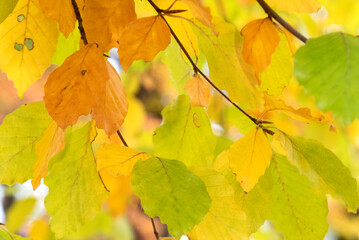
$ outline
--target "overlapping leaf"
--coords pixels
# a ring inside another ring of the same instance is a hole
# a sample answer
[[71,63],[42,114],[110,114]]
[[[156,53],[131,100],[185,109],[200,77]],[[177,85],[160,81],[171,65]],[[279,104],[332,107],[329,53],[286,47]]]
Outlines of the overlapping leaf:
[[315,39],[310,39],[306,44],[297,51],[294,57],[295,67],[294,73],[300,84],[304,86],[309,92],[315,96],[319,108],[325,111],[333,110],[334,115],[341,116],[347,125],[359,116],[359,84],[357,80],[359,77],[359,68],[354,67],[359,60],[359,39],[352,35],[341,33],[331,33]]
[[153,16],[151,17],[141,18],[127,24],[120,37],[118,41],[119,42],[118,51],[120,62],[122,66],[125,71],[131,66],[132,62],[136,60],[140,60],[151,61],[159,52],[167,47],[171,40],[171,35],[170,31],[168,27],[164,21],[160,16]]
[[4,0],[0,2],[0,24],[9,16],[14,9],[18,1],[19,0]]
[[328,224],[326,220],[328,212],[327,202],[325,195],[318,195],[313,191],[307,178],[299,173],[298,169],[291,165],[285,157],[277,154],[274,154],[271,167],[270,167],[273,178],[273,184],[272,195],[274,198],[270,220],[273,221],[275,228],[281,232],[284,235],[285,239],[323,239],[328,229]]
[[37,0],[20,0],[13,11],[8,17],[0,26],[0,69],[7,74],[8,78],[13,81],[18,91],[18,95],[21,97],[28,87],[41,77],[46,68],[50,65],[51,56],[55,52],[57,40],[58,31],[56,22],[46,17],[38,5]]
[[118,74],[108,61],[103,58],[102,53],[94,44],[85,47],[67,58],[63,65],[50,74],[45,86],[45,93],[44,100],[49,113],[61,128],[65,128],[76,123],[79,116],[91,113],[93,119],[95,119],[98,127],[105,130],[107,134],[112,134],[121,126],[127,113],[127,101],[125,97],[125,91]]
[[32,178],[33,174],[32,168],[37,159],[37,156],[35,150],[35,146],[42,138],[48,126],[51,122],[51,117],[47,114],[43,101],[21,106],[12,113],[7,116],[0,127],[0,183],[3,184],[11,185],[15,183],[22,183]]
[[211,166],[214,156],[214,152],[216,144],[216,139],[212,131],[208,117],[204,109],[199,107],[192,107],[190,104],[190,98],[186,95],[180,95],[175,102],[165,108],[162,113],[164,120],[162,125],[156,129],[155,135],[153,136],[153,140],[155,147],[155,154],[160,157],[177,159],[183,162],[188,166]]
[[264,134],[262,128],[256,128],[246,135],[238,140],[230,147],[229,154],[229,159],[230,165],[244,191],[248,192],[255,186],[258,181],[259,177],[265,173],[266,168],[270,165],[270,161],[272,154],[271,146],[267,138]]
[[359,205],[359,198],[357,190],[357,181],[352,176],[350,172],[337,157],[334,153],[327,149],[320,143],[314,140],[305,139],[288,135],[282,132],[277,132],[277,136],[287,152],[288,158],[290,162],[299,168],[303,174],[307,175],[309,179],[313,183],[323,191],[331,194],[335,197],[338,197],[346,202],[349,211],[355,211]]
[[255,71],[259,73],[263,72],[271,62],[271,57],[278,45],[280,41],[280,37],[275,25],[270,18],[266,18],[262,19],[258,19],[251,22],[244,26],[241,32],[244,38],[242,53],[243,59],[249,64],[254,67]]
[[48,212],[52,217],[50,222],[52,230],[58,239],[80,229],[80,227],[94,218],[100,210],[102,202],[106,199],[107,193],[103,185],[96,169],[96,165],[91,146],[91,144],[97,134],[94,125],[90,122],[79,129],[72,132],[69,129],[66,133],[66,145],[63,151],[58,154],[50,161],[49,170],[50,174],[45,179],[45,183],[49,188],[49,193],[45,200],[45,206]]
[[194,107],[208,107],[209,103],[210,95],[210,91],[209,87],[205,81],[201,78],[198,76],[196,76],[187,81],[184,87],[187,91],[190,97],[191,101],[191,105]]
[[84,11],[83,16],[84,26],[89,43],[97,43],[101,49],[105,52],[116,46],[122,32],[127,24],[135,20],[136,20],[135,4],[133,0],[93,0],[87,2]]
[[133,169],[132,178],[132,185],[134,193],[140,197],[143,208],[146,214],[151,217],[159,216],[161,222],[167,224],[169,231],[176,239],[180,237],[193,229],[193,227],[201,221],[207,213],[211,204],[211,200],[206,190],[205,184],[200,178],[188,170],[184,164],[179,161],[159,158],[151,158],[144,161],[138,161]]

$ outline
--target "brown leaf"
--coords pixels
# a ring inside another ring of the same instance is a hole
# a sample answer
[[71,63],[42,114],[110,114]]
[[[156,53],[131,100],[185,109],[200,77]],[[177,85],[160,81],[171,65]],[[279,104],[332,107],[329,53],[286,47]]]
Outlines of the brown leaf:
[[244,43],[242,53],[244,60],[249,64],[254,67],[255,71],[259,73],[263,72],[270,63],[272,54],[273,54],[280,41],[280,37],[275,26],[272,21],[268,18],[254,20],[247,24],[241,31],[241,33],[244,37]]
[[105,52],[109,50],[114,47],[117,47],[117,42],[122,32],[127,24],[133,21],[137,18],[135,10],[135,4],[133,0],[90,0],[92,1],[87,1],[83,16],[84,26],[89,43],[97,43],[101,49]]
[[97,48],[96,44],[90,44],[66,59],[62,66],[61,66],[51,73],[45,86],[45,94],[44,99],[46,107],[49,113],[59,126],[64,129],[68,126],[76,123],[79,116],[89,114],[92,110],[92,118],[96,120],[97,127],[104,129],[107,134],[113,134],[122,124],[127,113],[127,102],[124,87],[122,86],[120,77],[110,63],[103,58],[102,51]]
[[125,72],[133,62],[133,61],[141,59],[147,61],[151,61],[160,51],[165,49],[171,40],[171,35],[170,31],[168,27],[164,21],[160,16],[153,16],[151,17],[141,18],[132,22],[126,26],[119,40],[119,46],[118,51],[120,62]]

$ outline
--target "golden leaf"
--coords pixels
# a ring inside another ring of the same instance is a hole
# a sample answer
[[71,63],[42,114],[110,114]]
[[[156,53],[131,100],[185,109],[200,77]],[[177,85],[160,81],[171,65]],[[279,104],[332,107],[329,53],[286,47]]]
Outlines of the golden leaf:
[[195,76],[195,77],[187,81],[184,87],[187,91],[190,97],[191,103],[192,106],[197,107],[195,106],[204,107],[208,107],[209,103],[210,95],[210,90],[208,86],[204,80],[198,76]]

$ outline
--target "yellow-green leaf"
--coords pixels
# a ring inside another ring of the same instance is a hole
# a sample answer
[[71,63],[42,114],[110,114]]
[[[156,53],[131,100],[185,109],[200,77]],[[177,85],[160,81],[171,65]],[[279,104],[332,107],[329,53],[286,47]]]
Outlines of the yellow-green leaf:
[[278,9],[290,12],[309,13],[315,12],[319,10],[321,6],[321,4],[316,0],[293,0],[289,1],[285,0],[266,0],[267,3],[271,6]]
[[10,13],[11,15],[11,13],[15,7],[18,1],[19,0],[4,0],[0,1],[0,24],[7,18]]
[[20,0],[14,10],[0,26],[0,69],[7,74],[8,78],[13,81],[18,91],[18,95],[21,97],[28,87],[41,77],[45,70],[50,64],[51,58],[56,49],[58,32],[57,23],[44,15],[38,4],[38,0]]

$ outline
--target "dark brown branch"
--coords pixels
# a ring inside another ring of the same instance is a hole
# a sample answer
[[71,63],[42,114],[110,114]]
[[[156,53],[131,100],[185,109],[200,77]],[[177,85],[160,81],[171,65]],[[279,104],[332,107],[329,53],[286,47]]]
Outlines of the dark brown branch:
[[124,138],[119,130],[117,130],[117,133],[121,140],[124,145],[124,146],[128,147],[128,145]]
[[257,0],[258,3],[269,16],[269,17],[273,18],[281,25],[296,37],[304,43],[306,43],[307,39],[305,36],[304,36],[294,28],[287,22],[278,15],[264,0]]
[[256,118],[255,118],[251,116],[235,103],[224,93],[200,70],[190,56],[188,52],[183,45],[165,18],[161,13],[162,13],[162,11],[152,0],[148,0],[148,1],[160,15],[167,25],[171,33],[171,34],[174,38],[187,58],[190,62],[195,73],[199,73],[214,89],[218,92],[229,102],[246,116],[253,122],[256,124],[258,123]]
[[151,222],[153,227],[154,234],[156,238],[156,240],[159,240],[160,238],[156,228],[155,223],[153,218],[151,218]]
[[78,21],[78,28],[80,32],[81,36],[82,41],[83,39],[84,45],[86,45],[88,44],[88,42],[85,32],[82,22],[82,18],[77,4],[76,1],[77,0],[70,0],[72,1],[72,5],[77,19]]

